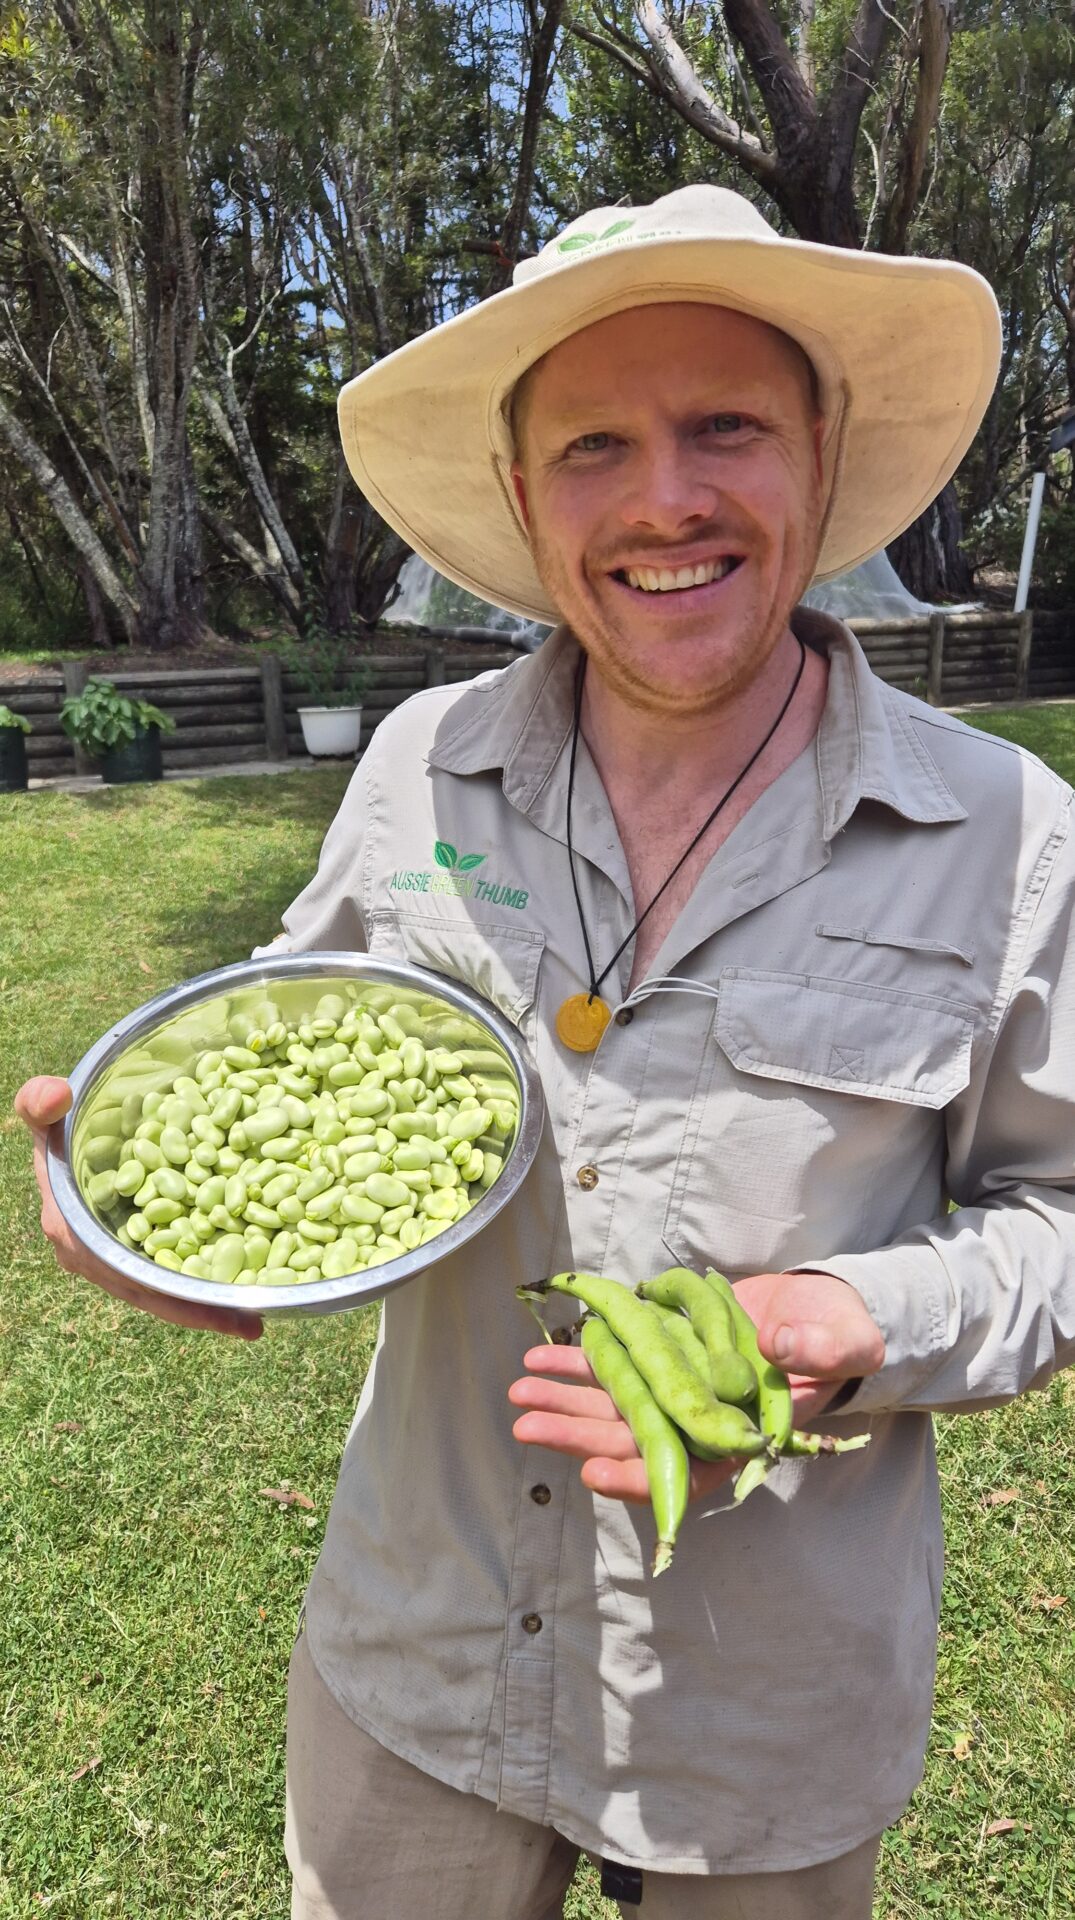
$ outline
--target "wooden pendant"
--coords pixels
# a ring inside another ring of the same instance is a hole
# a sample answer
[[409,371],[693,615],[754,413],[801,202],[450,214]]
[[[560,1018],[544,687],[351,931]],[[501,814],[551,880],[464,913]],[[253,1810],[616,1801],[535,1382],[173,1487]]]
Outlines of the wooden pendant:
[[555,1026],[558,1038],[570,1050],[582,1053],[594,1052],[611,1019],[610,1009],[599,996],[580,993],[567,998],[561,1005],[556,1016]]

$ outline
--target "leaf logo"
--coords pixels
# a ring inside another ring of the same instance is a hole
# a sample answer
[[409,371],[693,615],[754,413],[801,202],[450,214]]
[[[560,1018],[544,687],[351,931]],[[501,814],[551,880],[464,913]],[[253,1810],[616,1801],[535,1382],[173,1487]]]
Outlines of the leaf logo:
[[635,223],[633,218],[623,218],[602,229],[600,233],[581,231],[567,236],[557,243],[557,251],[561,253],[580,251],[596,244],[600,241],[607,241],[631,229]]
[[468,873],[483,863],[487,856],[480,853],[471,853],[460,856],[455,846],[448,842],[437,840],[434,846],[434,856],[438,865],[451,872]]

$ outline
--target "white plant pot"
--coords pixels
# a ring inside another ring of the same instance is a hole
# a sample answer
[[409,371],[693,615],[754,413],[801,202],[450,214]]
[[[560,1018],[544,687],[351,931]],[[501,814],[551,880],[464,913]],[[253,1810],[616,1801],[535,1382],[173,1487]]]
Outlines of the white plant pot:
[[362,706],[332,707],[315,706],[298,708],[306,751],[312,757],[351,757],[357,753],[360,741]]

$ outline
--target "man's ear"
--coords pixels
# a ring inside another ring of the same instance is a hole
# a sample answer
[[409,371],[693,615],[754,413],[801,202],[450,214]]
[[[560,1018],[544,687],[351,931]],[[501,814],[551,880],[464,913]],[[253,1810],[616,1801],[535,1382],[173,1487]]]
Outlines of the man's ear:
[[814,420],[812,432],[812,437],[815,471],[815,477],[819,490],[823,485],[824,478],[823,455],[823,447],[825,431],[825,420],[819,413]]
[[524,476],[519,461],[514,461],[510,471],[512,484],[515,494],[521,518],[525,527],[529,532],[530,520],[530,515]]

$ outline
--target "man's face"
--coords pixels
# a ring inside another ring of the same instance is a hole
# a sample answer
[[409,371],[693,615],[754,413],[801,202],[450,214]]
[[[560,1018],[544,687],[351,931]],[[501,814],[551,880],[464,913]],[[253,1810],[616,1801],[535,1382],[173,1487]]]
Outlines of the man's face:
[[745,686],[766,662],[815,567],[821,509],[820,435],[806,362],[795,346],[774,329],[739,313],[693,302],[631,308],[586,328],[551,350],[530,373],[519,413],[519,455],[512,472],[541,582],[607,682],[635,707],[665,714],[705,712]]

